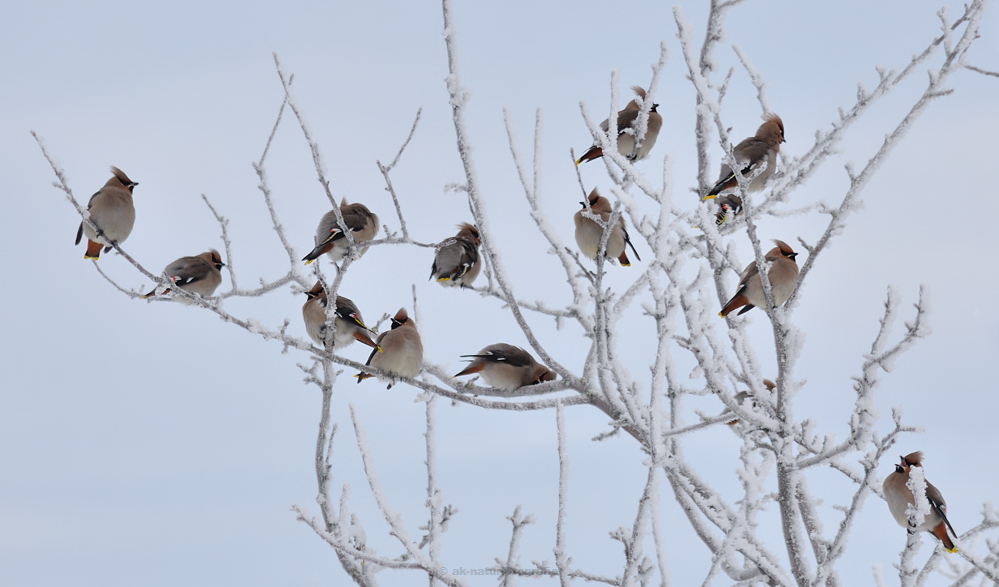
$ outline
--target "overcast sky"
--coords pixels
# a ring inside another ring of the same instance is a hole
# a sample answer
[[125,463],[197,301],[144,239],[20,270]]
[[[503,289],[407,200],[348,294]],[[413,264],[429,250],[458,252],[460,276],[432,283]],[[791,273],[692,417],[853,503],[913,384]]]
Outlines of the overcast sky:
[[[259,158],[283,97],[271,52],[278,53],[322,150],[336,196],[366,203],[393,231],[399,227],[375,161],[390,162],[422,106],[423,118],[393,177],[414,239],[439,242],[470,217],[463,195],[444,188],[463,179],[444,81],[448,69],[437,2],[133,3],[13,2],[0,22],[0,159],[7,186],[7,274],[0,313],[5,336],[0,414],[0,569],[11,585],[340,585],[348,582],[331,550],[288,510],[295,503],[318,515],[313,459],[321,396],[295,366],[308,358],[221,322],[198,307],[130,300],[113,289],[72,244],[80,218],[58,190],[29,129],[42,135],[81,203],[105,183],[114,164],[135,180],[136,226],[124,248],[151,269],[221,245],[219,227],[201,200],[202,193],[229,219],[241,284],[285,273],[284,251],[271,228],[251,164]],[[795,416],[814,418],[823,432],[844,438],[856,375],[878,327],[887,286],[897,287],[908,320],[921,283],[930,291],[932,334],[902,357],[876,393],[883,432],[895,405],[926,432],[905,437],[896,452],[925,451],[927,478],[942,490],[959,533],[978,523],[982,503],[995,498],[999,472],[984,459],[997,444],[995,359],[999,348],[999,321],[988,300],[997,290],[993,193],[999,80],[967,71],[952,76],[954,94],[935,101],[861,195],[865,203],[812,271],[792,319],[807,336],[797,375],[808,380],[796,399]],[[522,153],[529,154],[536,107],[544,112],[542,197],[548,218],[569,244],[580,193],[568,152],[591,144],[578,103],[599,120],[607,114],[611,71],[618,70],[622,86],[647,85],[663,40],[670,54],[656,97],[666,123],[651,157],[638,167],[658,182],[664,154],[673,157],[674,198],[684,210],[696,207],[693,96],[677,41],[671,2],[456,2],[460,69],[469,94],[468,125],[487,209],[519,296],[557,306],[570,300],[556,260],[534,228],[507,147],[502,110],[508,108]],[[938,2],[749,2],[730,11],[718,57],[721,72],[737,64],[729,42],[742,49],[767,82],[770,103],[786,124],[786,156],[801,155],[856,96],[856,83],[877,84],[876,66],[900,69],[939,32]],[[558,476],[554,412],[498,413],[439,402],[438,466],[444,501],[460,509],[443,538],[442,557],[448,567],[483,568],[507,552],[510,513],[519,504],[538,521],[524,533],[520,562],[552,560]],[[406,385],[392,388],[343,376],[334,391],[335,485],[346,482],[371,544],[385,557],[401,553],[372,504],[347,413],[353,403],[364,422],[381,482],[412,536],[424,522],[423,405]],[[339,292],[353,299],[369,321],[412,305],[411,284],[417,287],[427,359],[459,371],[460,357],[495,342],[527,343],[498,302],[426,282],[432,257],[427,249],[379,246],[352,267]],[[607,428],[606,417],[591,407],[566,411],[569,446],[568,552],[580,568],[609,576],[620,572],[621,548],[606,533],[632,524],[645,476],[642,454],[630,437],[590,442]],[[318,218],[329,209],[299,127],[285,116],[266,165],[279,213],[297,251],[307,253]],[[841,153],[791,196],[791,208],[821,200],[837,205],[849,184],[842,164],[863,165],[927,84],[922,70],[872,110],[841,145]],[[869,498],[841,568],[845,584],[868,584],[873,563],[889,575],[906,538],[879,498]],[[685,454],[724,495],[737,497],[738,438],[718,427],[684,441]],[[689,530],[664,483],[663,512],[673,584],[701,582],[711,556]],[[305,297],[285,289],[260,299],[226,301],[228,311],[304,335],[300,310]],[[735,141],[755,132],[761,111],[745,72],[737,68],[722,113]],[[578,371],[588,349],[579,327],[530,318],[562,364]],[[826,221],[817,215],[763,220],[761,237],[815,242]],[[655,331],[638,309],[624,321],[635,377],[643,378]],[[999,34],[989,12],[968,60],[985,69],[999,70]],[[837,524],[832,507],[848,498],[839,476],[815,471],[811,486],[826,488],[826,532]],[[748,315],[750,334],[767,369],[774,369],[772,332],[763,312]],[[108,253],[98,263],[123,286],[140,290],[151,285],[119,257]],[[682,11],[701,42],[706,2],[687,2]],[[621,292],[640,270],[611,267],[610,286]],[[609,186],[602,163],[582,169],[586,186]],[[384,585],[410,585],[423,577],[384,572],[378,578]],[[713,414],[721,405],[706,397],[685,405]],[[749,240],[733,233],[744,263],[750,260]],[[343,354],[363,361],[366,348],[355,344]]]

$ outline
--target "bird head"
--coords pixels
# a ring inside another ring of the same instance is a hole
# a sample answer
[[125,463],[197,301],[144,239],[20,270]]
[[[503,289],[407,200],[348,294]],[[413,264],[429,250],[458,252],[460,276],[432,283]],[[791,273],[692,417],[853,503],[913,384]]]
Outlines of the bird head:
[[391,329],[395,329],[409,322],[408,314],[404,308],[400,308],[400,309],[396,314],[391,320]]
[[214,249],[209,250],[209,262],[218,270],[226,266],[222,261],[220,253]]
[[459,231],[457,235],[459,237],[463,236],[472,239],[477,245],[481,244],[480,233],[475,225],[467,223],[462,223],[458,225]]
[[304,292],[307,297],[311,299],[318,297],[325,297],[325,290],[324,290],[321,282],[318,280],[311,290]]
[[780,240],[774,239],[775,244],[777,244],[777,248],[782,256],[789,258],[794,262],[798,253],[794,252],[788,244]]
[[111,166],[110,168],[112,172],[116,179],[120,182],[122,186],[128,189],[131,194],[136,186],[140,184],[136,183],[129,179],[127,175],[115,166]]

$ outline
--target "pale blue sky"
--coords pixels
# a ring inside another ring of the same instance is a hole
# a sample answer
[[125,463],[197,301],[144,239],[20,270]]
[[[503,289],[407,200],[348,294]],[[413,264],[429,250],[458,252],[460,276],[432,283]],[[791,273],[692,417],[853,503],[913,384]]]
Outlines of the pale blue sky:
[[[462,178],[444,82],[447,67],[438,2],[303,2],[272,5],[241,3],[34,2],[8,6],[0,25],[0,159],[8,186],[8,268],[0,318],[6,335],[0,408],[0,566],[12,585],[342,585],[347,581],[330,549],[287,510],[295,502],[318,514],[313,462],[320,394],[304,384],[294,363],[305,360],[188,306],[140,303],[117,294],[72,245],[79,218],[63,197],[28,130],[41,134],[82,202],[104,183],[113,163],[136,181],[137,223],[125,249],[156,271],[177,257],[220,246],[218,227],[199,198],[203,192],[230,220],[242,284],[283,273],[282,250],[270,227],[250,162],[258,159],[283,96],[270,53],[278,52],[317,138],[338,196],[367,203],[392,229],[398,227],[375,160],[391,161],[420,106],[424,117],[393,178],[415,239],[439,242],[470,216],[463,198],[443,187]],[[865,205],[811,273],[793,320],[808,335],[797,373],[808,380],[795,409],[841,439],[853,395],[851,382],[874,336],[887,285],[895,285],[908,306],[924,283],[932,294],[931,335],[903,356],[877,393],[883,422],[896,405],[926,433],[906,438],[897,451],[925,450],[927,477],[945,493],[958,532],[977,523],[982,502],[995,499],[999,476],[982,458],[999,440],[993,421],[999,402],[993,368],[999,345],[999,322],[988,301],[997,289],[992,191],[999,80],[961,71],[949,84],[957,93],[933,103],[863,193]],[[535,107],[544,112],[542,197],[550,220],[569,244],[579,195],[568,151],[590,145],[578,102],[599,119],[606,116],[610,70],[620,70],[621,86],[646,85],[662,39],[670,55],[656,98],[666,123],[644,173],[657,180],[664,153],[674,157],[674,199],[694,209],[693,95],[676,41],[671,3],[456,2],[460,67],[469,98],[468,121],[483,189],[509,270],[523,298],[565,303],[556,263],[532,227],[507,146],[501,108],[508,107],[523,154],[531,145]],[[938,32],[937,2],[749,2],[730,11],[725,30],[767,80],[770,103],[786,122],[788,155],[800,154],[854,97],[858,80],[873,88],[876,64],[899,69]],[[449,567],[483,568],[507,551],[510,512],[519,503],[539,520],[523,534],[521,561],[552,560],[557,483],[554,413],[496,413],[439,402],[439,472],[444,501],[461,509],[443,538],[442,556]],[[343,377],[335,390],[336,483],[351,482],[353,503],[380,555],[400,553],[375,510],[363,477],[346,407],[353,402],[364,421],[383,485],[413,536],[424,521],[423,408],[406,385],[391,389]],[[418,287],[428,359],[459,370],[459,357],[494,342],[526,343],[496,302],[426,282],[431,259],[427,250],[381,247],[353,266],[341,290],[371,319],[411,304],[410,285]],[[628,437],[593,444],[607,419],[590,407],[567,409],[570,466],[569,553],[581,568],[610,576],[620,571],[620,547],[606,532],[631,524],[644,478],[643,457]],[[267,168],[282,219],[303,255],[326,202],[300,131],[287,116],[275,139]],[[838,202],[847,186],[843,163],[863,164],[926,83],[921,71],[870,112],[842,144],[842,153],[792,196],[792,203]],[[869,584],[872,563],[889,571],[906,538],[879,499],[870,498],[842,566],[845,584]],[[684,452],[727,497],[734,498],[738,440],[718,428],[687,440]],[[709,555],[687,528],[667,490],[662,504],[674,585],[700,583]],[[302,337],[301,297],[283,291],[259,300],[228,300],[227,309],[277,327],[286,316]],[[737,69],[722,113],[736,140],[755,131],[761,114],[745,75]],[[561,361],[578,370],[587,348],[578,328],[533,322]],[[815,216],[763,221],[761,236],[814,242],[825,222]],[[990,12],[969,61],[985,69],[999,70],[999,31]],[[625,320],[640,378],[652,330],[637,312]],[[127,287],[146,288],[149,283],[113,254],[100,265]],[[773,339],[763,313],[754,311],[750,331],[765,362]],[[705,3],[687,3],[684,16],[701,37]],[[608,185],[600,163],[582,169],[587,185]],[[382,585],[409,585],[423,577],[385,572]],[[611,285],[621,290],[637,272],[612,267]],[[717,51],[723,70],[736,61],[725,43]],[[361,361],[368,353],[357,344],[343,354]],[[749,242],[738,232],[740,254],[749,262]],[[708,398],[694,405],[709,413],[721,409]]]

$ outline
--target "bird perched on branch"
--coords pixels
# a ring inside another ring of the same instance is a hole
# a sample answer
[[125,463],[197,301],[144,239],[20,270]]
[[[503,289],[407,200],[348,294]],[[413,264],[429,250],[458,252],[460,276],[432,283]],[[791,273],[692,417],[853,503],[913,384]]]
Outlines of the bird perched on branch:
[[[347,298],[338,295],[336,301],[335,317],[334,322],[335,329],[333,347],[339,349],[348,346],[356,340],[377,350],[378,346],[369,336],[370,331],[365,325],[359,311],[354,302]],[[305,293],[308,298],[302,309],[303,317],[308,335],[320,347],[325,348],[327,331],[326,316],[326,307],[328,303],[328,296],[321,283],[317,281],[313,288]]]
[[[172,262],[164,269],[164,273],[173,283],[177,288],[200,295],[205,298],[211,297],[221,283],[221,268],[225,266],[218,251],[212,248],[207,252],[194,256],[182,257]],[[140,297],[144,299],[157,295],[155,289]],[[187,304],[192,302],[179,296],[177,300]],[[168,287],[159,295],[164,295],[170,292],[172,288]]]
[[[617,123],[617,149],[620,154],[633,161],[644,159],[649,153],[656,141],[662,126],[662,116],[657,112],[658,104],[652,103],[648,116],[646,132],[642,139],[638,152],[634,154],[635,146],[635,134],[641,108],[636,99],[632,99],[624,109],[618,112]],[[581,162],[594,160],[603,156],[603,150],[596,141],[576,162],[577,167]],[[633,85],[632,89],[644,103],[646,91],[640,87]],[[604,120],[599,126],[605,134],[609,131],[609,120]]]
[[[302,259],[307,265],[327,252],[334,262],[338,262],[344,259],[349,249],[349,242],[337,219],[335,210],[331,210],[322,217],[318,226],[315,239],[316,247]],[[347,204],[345,198],[341,202],[339,209],[345,225],[350,230],[355,244],[359,245],[373,239],[379,228],[378,217],[361,203]],[[367,248],[360,248],[359,256],[364,254]]]
[[[771,284],[774,307],[778,307],[788,299],[796,287],[798,279],[798,269],[795,259],[797,255],[785,242],[775,239],[776,246],[766,254],[765,260],[773,264],[768,272],[768,277]],[[719,313],[720,317],[725,317],[735,309],[742,307],[739,316],[757,306],[765,306],[766,301],[758,266],[755,261],[749,264],[741,275],[737,290],[735,294]]]
[[[755,192],[760,190],[768,178],[772,176],[776,170],[778,153],[780,144],[785,142],[783,121],[775,114],[769,114],[764,117],[764,122],[758,129],[754,137],[745,138],[733,150],[733,154],[743,176],[750,175],[762,162],[766,162],[766,168],[750,181],[747,192]],[[738,184],[735,174],[729,165],[723,163],[718,181],[703,199],[711,199],[725,191],[737,188]],[[717,224],[722,224],[726,218],[726,212],[730,211],[735,215],[741,211],[742,205],[741,197],[732,195],[727,201],[719,199],[719,208]]]
[[[751,400],[748,408],[755,411],[758,407],[758,402],[750,391],[741,391],[734,396],[735,403],[742,406],[747,399]],[[764,379],[763,384],[769,392],[773,392],[775,387],[775,383],[768,379]],[[736,418],[726,423],[729,426],[733,426],[741,420]],[[731,410],[726,408],[721,414],[731,413]]]
[[939,490],[927,480],[925,496],[930,506],[930,512],[924,516],[923,524],[915,528],[912,521],[907,514],[907,508],[915,503],[913,493],[907,485],[912,467],[921,467],[922,453],[918,451],[902,457],[900,464],[895,465],[895,471],[884,480],[883,487],[886,501],[892,515],[899,525],[908,529],[910,533],[924,530],[931,533],[940,540],[948,552],[956,552],[956,547],[947,532],[948,527],[955,537],[957,535],[946,516],[946,504]]
[[139,184],[129,179],[126,174],[116,167],[110,166],[113,176],[101,189],[92,196],[88,204],[89,217],[99,230],[100,234],[96,233],[85,221],[81,222],[76,238],[75,244],[79,244],[85,234],[88,241],[85,259],[98,261],[103,244],[105,253],[112,248],[112,243],[119,244],[125,241],[133,229],[135,218],[135,212],[132,195],[134,187]]
[[716,213],[716,226],[721,226],[727,220],[730,212],[733,218],[742,212],[742,199],[734,194],[727,194],[717,198],[718,209]]
[[[580,251],[589,258],[596,260],[604,229],[601,225],[592,219],[584,216],[588,205],[590,213],[601,219],[604,223],[608,222],[612,212],[612,206],[607,199],[599,195],[595,187],[584,202],[580,202],[582,209],[574,214],[575,232],[575,238]],[[637,259],[641,260],[630,239],[625,225],[624,218],[619,216],[614,226],[610,228],[610,234],[607,241],[605,254],[606,258],[617,258],[622,266],[630,266],[630,262],[626,254],[625,248],[626,244],[631,247]]]
[[[413,320],[409,318],[405,309],[401,308],[391,320],[391,330],[381,333],[376,340],[377,346],[371,353],[366,363],[370,367],[381,370],[387,375],[378,375],[380,380],[390,379],[394,376],[413,378],[418,375],[422,367],[423,349],[422,342]],[[376,376],[362,372],[355,375],[359,383],[365,379]],[[393,382],[391,381],[386,388],[391,388]]]
[[507,344],[500,343],[487,346],[476,354],[462,356],[473,358],[470,365],[452,377],[481,373],[482,380],[491,387],[511,391],[524,386],[533,385],[556,379],[556,375],[545,366],[536,362],[532,355],[523,349]]
[[437,282],[446,287],[452,287],[459,286],[466,287],[471,285],[477,277],[481,269],[481,260],[479,256],[478,248],[481,243],[478,230],[473,224],[463,223],[458,225],[459,231],[456,236],[445,241],[438,245],[432,267],[430,278],[436,278]]

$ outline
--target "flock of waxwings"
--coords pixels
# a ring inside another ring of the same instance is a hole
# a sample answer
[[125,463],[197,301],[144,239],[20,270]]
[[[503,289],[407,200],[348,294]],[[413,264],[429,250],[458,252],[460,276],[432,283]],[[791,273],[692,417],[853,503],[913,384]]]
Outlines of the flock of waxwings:
[[[366,364],[391,386],[395,377],[415,378],[422,368],[423,346],[415,324],[403,307],[391,320],[391,328],[373,339],[353,301],[337,295],[332,346],[339,350],[356,340],[373,348]],[[110,167],[114,175],[88,202],[89,217],[99,231],[82,221],[75,240],[78,245],[84,235],[88,240],[85,259],[97,261],[101,252],[125,241],[132,231],[135,215],[132,193],[137,183],[116,167]],[[926,481],[926,497],[931,507],[920,526],[914,527],[907,510],[914,505],[914,496],[908,485],[910,467],[921,467],[922,452],[905,455],[884,482],[884,495],[894,519],[911,532],[926,530],[935,535],[949,552],[957,551],[947,529],[956,535],[946,516],[946,504],[938,489]],[[477,374],[492,388],[511,390],[556,379],[556,375],[521,348],[502,343],[486,346],[478,354],[464,356],[472,359],[469,365],[453,377]],[[606,225],[612,213],[611,203],[594,189],[574,216],[575,238],[581,254],[596,261],[605,229],[609,231],[604,253],[606,259],[616,259],[623,266],[630,266],[626,245],[638,256],[621,216],[612,227]],[[350,240],[343,229],[349,229],[355,247],[373,239],[379,229],[378,217],[363,204],[342,202],[339,208],[342,223],[333,209],[320,219],[313,250],[302,260],[307,264],[326,254],[337,264],[350,253]],[[474,224],[461,224],[457,235],[437,245],[430,276],[443,286],[468,287],[481,272],[480,235]],[[745,191],[757,192],[774,173],[780,144],[784,142],[784,124],[778,116],[770,113],[754,135],[737,144],[732,152],[743,176],[752,177]],[[653,147],[663,124],[655,103],[647,107],[646,132],[636,146],[635,134],[644,104],[645,90],[633,86],[636,95],[617,116],[617,152],[632,161],[645,158]],[[164,272],[174,287],[208,298],[221,283],[221,270],[225,265],[216,249],[195,256],[183,257],[167,265]],[[774,305],[781,306],[795,290],[798,279],[797,254],[783,241],[775,240],[776,246],[764,256],[771,266],[768,272]],[[723,317],[740,308],[739,315],[766,303],[758,266],[754,261],[742,272],[736,292],[718,314]],[[718,181],[703,198],[717,201],[717,225],[742,211],[738,178],[728,164],[723,164]],[[321,348],[326,348],[328,327],[326,311],[327,295],[319,281],[308,293],[302,311],[307,333]],[[576,165],[602,157],[602,149],[597,142],[576,161]],[[142,298],[168,294],[171,288],[155,288]],[[737,401],[752,400],[745,391],[735,397]],[[374,375],[364,372],[355,375],[359,382]],[[602,121],[601,128],[608,133],[609,120]],[[764,381],[772,390],[773,382]]]

